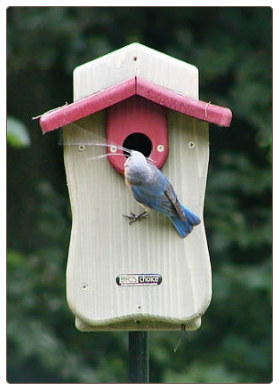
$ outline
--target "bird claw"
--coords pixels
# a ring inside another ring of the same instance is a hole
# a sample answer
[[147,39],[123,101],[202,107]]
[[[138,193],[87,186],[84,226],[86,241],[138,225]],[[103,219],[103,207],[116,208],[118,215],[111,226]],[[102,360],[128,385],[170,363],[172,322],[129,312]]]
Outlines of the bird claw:
[[125,217],[129,219],[130,219],[129,225],[130,225],[141,218],[146,217],[148,217],[148,213],[149,212],[145,211],[144,212],[138,215],[134,214],[135,213],[130,212],[131,215],[130,216],[128,215],[122,215]]

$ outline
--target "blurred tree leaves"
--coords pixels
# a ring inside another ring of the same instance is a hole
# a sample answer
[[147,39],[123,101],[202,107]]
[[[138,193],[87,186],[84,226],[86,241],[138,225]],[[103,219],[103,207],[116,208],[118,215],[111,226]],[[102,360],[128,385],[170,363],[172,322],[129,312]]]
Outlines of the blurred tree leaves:
[[166,383],[230,383],[237,383],[241,382],[241,376],[238,375],[229,371],[224,364],[220,363],[215,365],[211,364],[193,363],[182,372],[180,373],[176,373],[167,368],[164,381]]
[[[17,120],[15,127],[19,144],[29,144],[29,148],[8,148],[8,275],[7,286],[8,308],[8,381],[12,383],[26,382],[31,383],[123,383],[127,381],[127,335],[123,333],[80,333],[74,329],[74,319],[67,306],[65,296],[65,272],[70,232],[71,216],[61,151],[55,134],[43,136],[31,117],[72,100],[72,72],[75,67],[134,41],[139,42],[197,66],[200,80],[200,99],[229,107],[233,110],[233,121],[229,130],[210,125],[210,147],[211,151],[205,208],[205,224],[213,271],[213,300],[202,320],[202,327],[191,335],[191,342],[184,339],[176,354],[172,353],[178,338],[177,332],[155,332],[150,334],[150,382],[193,383],[269,383],[272,379],[271,329],[272,275],[271,251],[272,241],[272,114],[272,9],[267,7],[10,7],[7,11],[8,114]],[[8,137],[9,146],[15,144],[10,139],[10,131]]]

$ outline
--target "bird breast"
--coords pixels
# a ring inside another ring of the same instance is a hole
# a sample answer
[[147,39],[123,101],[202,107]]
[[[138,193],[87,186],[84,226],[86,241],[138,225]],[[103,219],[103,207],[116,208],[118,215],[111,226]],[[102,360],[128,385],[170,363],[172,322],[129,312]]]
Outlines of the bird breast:
[[151,173],[148,165],[141,166],[143,165],[127,165],[125,169],[125,179],[127,183],[127,181],[131,184],[143,184],[149,181],[151,174]]

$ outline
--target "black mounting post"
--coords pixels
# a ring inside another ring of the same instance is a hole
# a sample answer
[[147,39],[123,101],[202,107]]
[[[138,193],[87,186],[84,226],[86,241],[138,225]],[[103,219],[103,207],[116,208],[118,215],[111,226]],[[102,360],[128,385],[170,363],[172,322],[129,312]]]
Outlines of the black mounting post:
[[128,332],[129,338],[128,342],[129,358],[129,383],[149,383],[149,338],[148,332],[134,331],[130,331],[132,332]]

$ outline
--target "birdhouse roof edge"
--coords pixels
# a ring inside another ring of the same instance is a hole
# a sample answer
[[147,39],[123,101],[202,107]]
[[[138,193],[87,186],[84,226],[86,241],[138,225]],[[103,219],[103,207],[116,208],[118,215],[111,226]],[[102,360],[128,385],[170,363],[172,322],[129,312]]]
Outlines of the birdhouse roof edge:
[[135,95],[138,95],[157,104],[192,117],[222,126],[229,127],[232,119],[232,113],[230,109],[199,100],[188,97],[175,91],[149,81],[140,77],[135,76],[127,79],[104,90],[98,92],[76,101],[45,113],[40,118],[40,125],[44,133],[57,129],[71,123],[116,104]]

